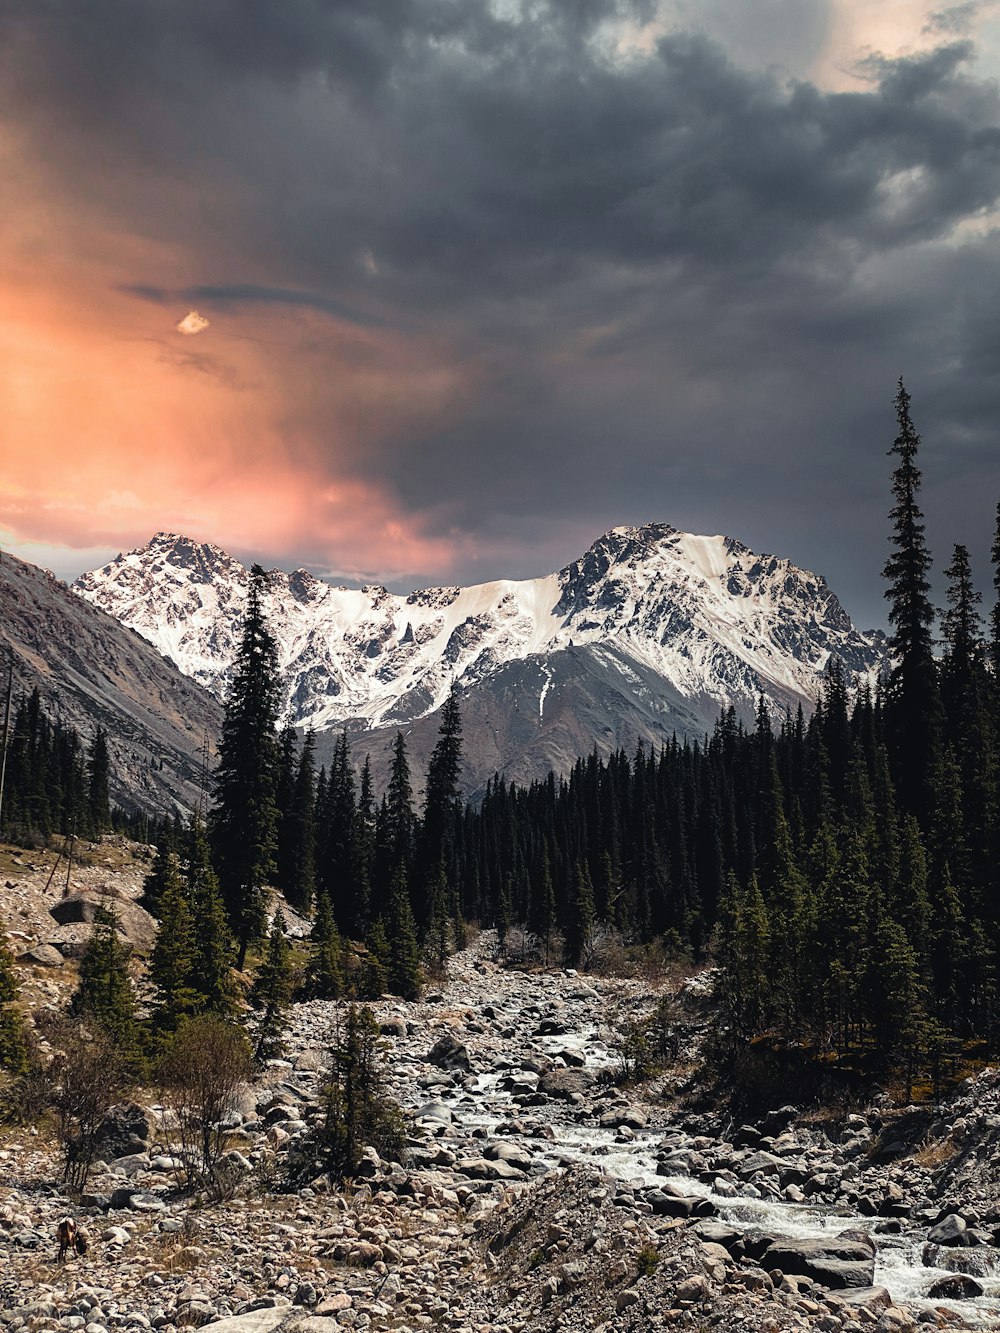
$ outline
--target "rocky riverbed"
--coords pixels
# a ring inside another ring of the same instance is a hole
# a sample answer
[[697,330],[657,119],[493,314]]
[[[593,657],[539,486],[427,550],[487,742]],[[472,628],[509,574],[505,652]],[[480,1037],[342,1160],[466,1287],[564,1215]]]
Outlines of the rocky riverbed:
[[[1000,1323],[1000,1209],[995,1201],[1000,1109],[997,1075],[987,1071],[911,1143],[907,1121],[879,1109],[810,1127],[795,1107],[776,1107],[754,1124],[734,1125],[720,1115],[676,1111],[652,1090],[622,1092],[605,1078],[616,1062],[619,1017],[643,1014],[658,998],[646,983],[502,969],[494,939],[486,935],[451,961],[447,981],[415,1004],[390,999],[373,1006],[385,1037],[388,1083],[407,1115],[408,1156],[403,1166],[369,1155],[351,1189],[335,1190],[322,1178],[294,1193],[275,1192],[288,1154],[311,1127],[340,1005],[316,1002],[296,1006],[287,1051],[246,1094],[228,1126],[230,1152],[246,1183],[236,1199],[194,1206],[178,1192],[168,1121],[154,1101],[116,1115],[82,1208],[62,1197],[53,1148],[28,1132],[8,1136],[0,1152],[0,1325],[16,1330],[182,1329],[210,1324],[220,1333],[446,1328],[495,1333],[535,1330],[701,1328],[862,1330]],[[70,1210],[86,1224],[92,1244],[86,1257],[55,1265],[54,1225]],[[696,1017],[704,989],[694,982],[680,1000]]]

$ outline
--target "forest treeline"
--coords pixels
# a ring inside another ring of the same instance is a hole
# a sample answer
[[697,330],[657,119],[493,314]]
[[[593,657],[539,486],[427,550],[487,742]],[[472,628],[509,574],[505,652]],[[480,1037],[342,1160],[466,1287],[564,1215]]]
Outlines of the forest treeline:
[[86,745],[74,728],[50,717],[43,706],[40,693],[37,689],[2,711],[0,727],[6,723],[3,782],[3,799],[0,835],[20,841],[42,839],[52,834],[75,834],[89,839],[111,829],[113,818],[109,794],[111,768],[106,732],[99,726]]

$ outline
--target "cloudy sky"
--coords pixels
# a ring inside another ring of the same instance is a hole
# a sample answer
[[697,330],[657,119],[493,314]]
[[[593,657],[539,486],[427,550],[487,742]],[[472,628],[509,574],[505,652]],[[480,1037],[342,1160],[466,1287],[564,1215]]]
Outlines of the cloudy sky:
[[972,2],[932,10],[907,0],[173,0],[2,0],[0,21],[0,543],[69,576],[167,528],[273,563],[400,587],[541,573],[565,563],[611,525],[657,520],[698,532],[724,532],[823,572],[862,624],[880,623],[894,382],[904,374],[923,441],[924,507],[939,569],[956,540],[971,546],[985,584],[992,514],[1000,492],[1000,5]]

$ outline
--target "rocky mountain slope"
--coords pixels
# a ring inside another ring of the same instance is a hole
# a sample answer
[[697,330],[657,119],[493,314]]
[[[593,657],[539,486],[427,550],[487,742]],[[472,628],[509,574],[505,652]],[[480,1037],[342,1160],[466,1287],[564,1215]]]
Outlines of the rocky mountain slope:
[[[290,716],[322,733],[345,725],[377,742],[400,727],[413,735],[417,756],[434,742],[434,715],[454,682],[464,694],[467,788],[472,790],[495,770],[523,780],[566,765],[590,750],[706,734],[725,705],[749,717],[762,690],[776,712],[814,703],[820,677],[832,655],[840,660],[853,683],[874,676],[885,658],[881,635],[859,633],[823,579],[775,556],[759,556],[731,538],[694,536],[663,525],[614,528],[565,569],[538,579],[422,589],[403,596],[379,587],[335,588],[303,570],[272,573],[265,609],[278,642]],[[221,697],[227,685],[249,578],[246,567],[216,546],[161,532],[143,546],[80,578],[73,587],[80,596],[142,634],[186,674]]]
[[108,731],[113,777],[111,799],[127,807],[135,805],[153,811],[189,810],[197,803],[203,765],[201,752],[206,734],[214,745],[222,718],[218,699],[181,673],[145,640],[96,607],[73,594],[67,586],[45,571],[5,554],[0,565],[0,674],[6,687],[8,651],[14,655],[14,699],[38,686],[48,713],[73,726],[88,741],[99,724]]

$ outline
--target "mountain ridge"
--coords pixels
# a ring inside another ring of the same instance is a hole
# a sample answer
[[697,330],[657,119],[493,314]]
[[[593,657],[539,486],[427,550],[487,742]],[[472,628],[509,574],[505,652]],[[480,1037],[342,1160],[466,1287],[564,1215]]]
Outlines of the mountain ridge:
[[86,743],[101,725],[107,734],[111,758],[111,795],[114,803],[160,813],[190,812],[201,802],[206,779],[206,748],[213,749],[223,717],[219,701],[165,661],[148,640],[77,596],[51,573],[6,553],[0,563],[0,640],[4,685],[9,651],[13,669],[14,699],[38,687],[47,713],[73,727]]
[[[413,727],[432,718],[454,683],[465,694],[504,689],[508,712],[516,679],[516,711],[535,717],[542,732],[568,683],[586,681],[587,706],[600,733],[601,693],[615,693],[615,710],[628,712],[628,694],[644,719],[637,736],[704,735],[724,706],[750,717],[762,691],[773,712],[812,706],[830,656],[838,657],[852,686],[874,678],[886,660],[883,635],[858,631],[825,580],[781,557],[757,554],[732,537],[686,534],[666,524],[614,527],[563,569],[538,578],[422,588],[400,595],[374,583],[358,589],[334,586],[303,569],[270,572],[263,606],[278,642],[289,718],[322,734],[341,727],[375,734]],[[220,547],[171,533],[158,533],[146,544],[77,579],[72,590],[148,639],[183,672],[222,698],[228,681],[249,575],[246,567]],[[558,688],[545,664],[558,663]],[[565,737],[553,746],[565,760]],[[628,726],[610,728],[619,739]]]

